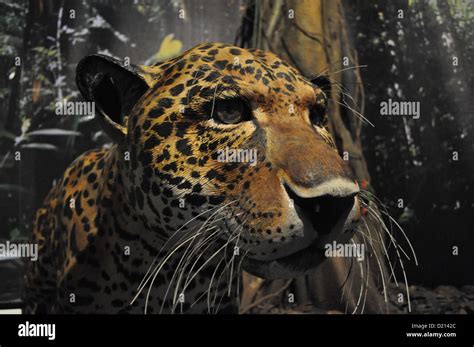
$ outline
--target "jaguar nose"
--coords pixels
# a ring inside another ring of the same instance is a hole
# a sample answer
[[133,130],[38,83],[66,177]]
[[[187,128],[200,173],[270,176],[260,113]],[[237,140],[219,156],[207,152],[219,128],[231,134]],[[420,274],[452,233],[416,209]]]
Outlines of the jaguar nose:
[[316,187],[312,192],[304,191],[293,188],[286,184],[284,186],[289,198],[293,201],[294,208],[301,219],[310,223],[315,231],[320,235],[328,235],[337,225],[343,226],[349,217],[354,218],[352,211],[357,203],[356,197],[359,191],[357,184],[349,180],[344,180],[344,183],[340,182],[333,182],[320,187]]

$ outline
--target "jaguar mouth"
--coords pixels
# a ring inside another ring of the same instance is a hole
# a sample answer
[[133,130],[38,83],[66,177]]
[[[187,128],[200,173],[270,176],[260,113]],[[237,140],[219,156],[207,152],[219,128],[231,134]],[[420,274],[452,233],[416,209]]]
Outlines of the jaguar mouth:
[[344,242],[348,240],[351,234],[344,234],[346,221],[354,206],[355,202],[356,191],[349,192],[347,195],[337,196],[326,194],[319,196],[306,198],[298,195],[292,189],[285,185],[284,187],[289,197],[292,201],[296,212],[303,224],[305,238],[311,241],[303,248],[278,258],[265,261],[256,259],[246,258],[244,262],[244,268],[249,272],[260,277],[271,279],[291,278],[301,275],[314,268],[325,260],[325,245],[333,241]]
[[248,272],[259,277],[267,279],[278,279],[293,278],[304,274],[309,270],[314,268],[325,260],[324,250],[316,239],[308,247],[286,256],[270,261],[265,261],[248,258],[245,258],[243,264],[243,268]]

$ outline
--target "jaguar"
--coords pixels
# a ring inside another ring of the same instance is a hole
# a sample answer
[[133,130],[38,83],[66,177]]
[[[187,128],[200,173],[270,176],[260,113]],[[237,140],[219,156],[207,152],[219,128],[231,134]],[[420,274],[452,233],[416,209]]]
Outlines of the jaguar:
[[[33,241],[39,245],[39,260],[30,264],[26,277],[25,311],[31,313],[196,313],[235,312],[242,288],[241,275],[243,270],[266,279],[295,278],[325,262],[325,244],[348,242],[361,218],[360,188],[346,161],[341,158],[327,126],[327,112],[329,80],[321,76],[307,78],[273,53],[218,43],[203,43],[174,58],[150,66],[132,65],[108,56],[96,54],[83,58],[76,68],[76,83],[83,97],[95,105],[95,117],[114,144],[83,153],[69,166],[46,198],[35,217]],[[246,153],[254,153],[254,161],[245,160],[247,156],[227,158],[222,153]]]

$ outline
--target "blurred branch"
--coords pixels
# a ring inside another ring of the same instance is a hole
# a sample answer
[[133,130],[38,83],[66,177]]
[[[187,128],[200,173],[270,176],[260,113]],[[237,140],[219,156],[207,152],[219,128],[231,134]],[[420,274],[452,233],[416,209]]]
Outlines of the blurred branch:
[[[56,81],[61,78],[62,67],[61,52],[61,42],[60,44],[61,36],[62,24],[63,10],[64,4],[62,0],[58,11],[57,25],[56,32],[56,38],[55,42],[56,46],[57,68],[57,72]],[[58,84],[57,82],[58,93],[57,97],[59,102],[63,100],[63,95],[61,83],[60,81]]]
[[272,298],[277,297],[285,291],[290,285],[293,281],[292,279],[291,279],[287,281],[285,285],[280,288],[276,291],[265,296],[261,297],[250,304],[242,308],[239,312],[240,314],[244,314],[250,311],[251,309],[256,307],[266,301]]

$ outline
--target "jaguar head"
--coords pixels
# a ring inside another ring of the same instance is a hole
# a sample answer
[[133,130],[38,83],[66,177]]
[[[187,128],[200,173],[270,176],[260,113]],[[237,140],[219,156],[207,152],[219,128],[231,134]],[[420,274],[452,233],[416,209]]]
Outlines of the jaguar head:
[[228,245],[242,257],[245,270],[262,277],[271,278],[295,277],[324,261],[324,246],[334,241],[344,242],[350,238],[354,224],[359,218],[358,194],[359,188],[346,163],[339,155],[326,126],[327,83],[324,79],[308,80],[274,54],[252,49],[248,50],[225,44],[213,43],[198,45],[176,58],[149,67],[128,65],[109,57],[95,55],[84,58],[77,68],[77,83],[86,100],[95,102],[99,121],[120,150],[130,153],[130,160],[123,160],[124,180],[128,194],[128,204],[151,226],[171,236],[185,225],[200,221],[193,232],[212,233],[215,247]]

